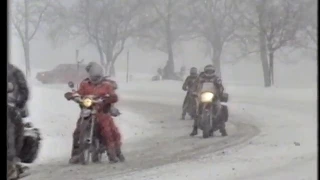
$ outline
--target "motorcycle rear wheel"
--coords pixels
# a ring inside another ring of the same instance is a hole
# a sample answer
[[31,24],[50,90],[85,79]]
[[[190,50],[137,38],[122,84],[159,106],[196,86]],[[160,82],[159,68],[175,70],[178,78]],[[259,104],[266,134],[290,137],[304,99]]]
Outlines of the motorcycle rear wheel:
[[39,151],[40,142],[35,140],[31,137],[25,137],[23,143],[22,150],[21,148],[20,156],[21,162],[26,163],[32,163],[37,158]]

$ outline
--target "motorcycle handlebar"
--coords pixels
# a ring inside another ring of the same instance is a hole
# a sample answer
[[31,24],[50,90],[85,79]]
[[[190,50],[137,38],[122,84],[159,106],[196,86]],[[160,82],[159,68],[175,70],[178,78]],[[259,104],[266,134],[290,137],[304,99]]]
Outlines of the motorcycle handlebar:
[[[80,103],[82,103],[85,98],[77,97],[75,97],[74,96],[73,101],[79,104]],[[97,98],[99,99],[91,99],[93,104],[99,104],[103,102],[104,100],[101,98]]]

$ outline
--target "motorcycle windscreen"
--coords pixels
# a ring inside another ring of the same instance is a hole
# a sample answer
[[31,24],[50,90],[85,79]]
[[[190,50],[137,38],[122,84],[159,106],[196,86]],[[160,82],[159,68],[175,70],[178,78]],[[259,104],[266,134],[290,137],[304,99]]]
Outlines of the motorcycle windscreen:
[[85,118],[90,116],[92,112],[92,110],[88,109],[82,109],[80,115],[82,118]]
[[214,94],[216,90],[216,89],[213,83],[211,82],[204,82],[202,85],[201,89],[200,90],[200,94],[206,92],[210,92]]

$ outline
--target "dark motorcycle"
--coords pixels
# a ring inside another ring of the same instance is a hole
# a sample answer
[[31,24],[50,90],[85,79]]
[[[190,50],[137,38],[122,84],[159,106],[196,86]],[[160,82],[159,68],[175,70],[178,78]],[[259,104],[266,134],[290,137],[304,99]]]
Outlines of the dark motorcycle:
[[26,163],[33,163],[36,158],[37,158],[39,151],[40,147],[40,143],[41,139],[40,133],[38,128],[33,127],[32,123],[28,122],[29,123],[24,123],[24,132],[23,145],[21,150],[20,155],[21,162]]
[[[81,109],[80,116],[80,136],[79,140],[80,150],[80,162],[84,165],[88,164],[90,161],[95,162],[101,162],[102,155],[107,151],[105,147],[100,140],[101,138],[98,129],[97,122],[95,105],[97,105],[103,102],[103,99],[95,97],[94,95],[90,95],[82,97],[78,94],[75,93],[73,97],[73,101],[79,104]],[[73,81],[68,83],[70,89],[74,87]],[[73,93],[76,90],[72,89]]]
[[226,135],[225,124],[228,118],[228,111],[227,106],[222,105],[220,101],[227,102],[228,100],[228,94],[224,93],[222,97],[220,98],[218,97],[217,92],[218,92],[216,88],[213,83],[207,82],[203,83],[203,84],[199,94],[196,95],[199,97],[197,103],[199,103],[200,111],[200,121],[198,121],[198,127],[202,130],[203,134],[203,138],[208,138],[209,136],[213,136],[214,131],[219,130],[224,135]]
[[[23,123],[23,134],[22,147],[18,157],[22,163],[26,163],[28,164],[33,163],[36,159],[39,153],[40,148],[41,136],[40,132],[38,128],[33,127],[32,123],[28,122],[27,123]],[[28,116],[28,112],[26,107],[22,109],[17,108],[15,105],[15,100],[12,96],[13,90],[14,92],[14,87],[12,83],[8,83],[7,90],[7,106],[15,111],[16,116],[20,116],[16,118],[24,118]],[[18,178],[22,178],[31,174],[24,172],[19,170],[19,173]]]
[[187,114],[193,119],[197,118],[196,117],[197,111],[197,104],[195,96],[194,96],[190,95],[193,94],[191,92],[187,103]]
[[[24,122],[23,135],[23,143],[19,158],[20,158],[21,162],[26,163],[33,163],[34,161],[37,157],[39,152],[40,146],[41,136],[40,132],[38,128],[33,127],[33,124],[29,122],[25,123]],[[27,117],[28,113],[27,108],[21,109],[16,108],[14,99],[12,98],[10,94],[8,94],[7,99],[7,105],[16,110],[17,115],[21,117],[22,118]],[[14,91],[14,87],[12,83],[8,83],[7,92],[7,93],[11,93]]]

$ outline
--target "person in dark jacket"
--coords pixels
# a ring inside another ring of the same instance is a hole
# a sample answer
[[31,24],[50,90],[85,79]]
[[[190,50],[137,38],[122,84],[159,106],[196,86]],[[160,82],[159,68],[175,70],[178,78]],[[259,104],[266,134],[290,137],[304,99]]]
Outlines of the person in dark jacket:
[[189,98],[191,98],[191,92],[194,85],[196,78],[197,80],[198,75],[197,68],[193,67],[190,70],[190,74],[186,79],[183,84],[182,89],[187,92],[183,102],[183,105],[182,110],[183,108],[181,119],[184,120],[186,115],[188,105],[189,101]]
[[[212,65],[206,65],[203,72],[201,72],[195,82],[195,92],[198,92],[204,82],[212,82],[217,87],[218,91],[218,97],[221,97],[223,93],[224,89],[221,78],[216,75],[214,66]],[[194,136],[197,135],[198,131],[196,130],[198,129],[197,124],[198,119],[199,121],[200,116],[202,113],[202,107],[199,106],[198,109],[198,114],[197,118],[194,119],[194,123],[192,132],[191,132],[190,136]],[[221,133],[222,133],[223,137],[227,135],[227,131],[226,133],[225,128],[220,128],[223,129]]]
[[11,174],[11,178],[15,174],[19,175],[20,174],[25,173],[28,168],[26,166],[22,166],[19,162],[20,153],[23,143],[23,134],[24,126],[22,118],[27,117],[28,113],[26,108],[26,104],[29,98],[29,90],[26,79],[23,73],[20,69],[13,65],[7,62],[7,79],[8,85],[7,96],[7,111],[8,115],[7,122],[8,120],[7,127],[7,146],[8,144],[7,151],[8,156],[7,160],[9,163]]

